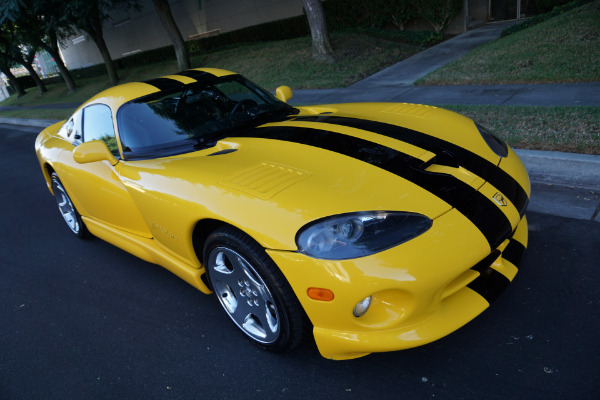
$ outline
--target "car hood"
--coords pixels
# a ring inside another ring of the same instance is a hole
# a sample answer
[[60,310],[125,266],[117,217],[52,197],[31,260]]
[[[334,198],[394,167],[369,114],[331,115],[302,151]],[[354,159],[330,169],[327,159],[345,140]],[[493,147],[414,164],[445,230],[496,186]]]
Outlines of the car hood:
[[201,215],[213,215],[239,227],[259,226],[261,237],[287,237],[264,244],[270,247],[289,248],[295,246],[294,236],[298,229],[307,223],[327,216],[349,212],[376,210],[401,211],[419,213],[434,219],[453,208],[472,209],[479,207],[478,190],[487,181],[474,170],[485,165],[488,170],[499,163],[500,158],[491,151],[482,138],[472,120],[434,107],[395,104],[375,105],[352,104],[302,109],[298,115],[284,121],[269,123],[219,141],[215,147],[188,154],[160,159],[129,162],[122,170],[123,181],[135,190],[134,198],[142,193],[168,197],[182,203],[197,205]]

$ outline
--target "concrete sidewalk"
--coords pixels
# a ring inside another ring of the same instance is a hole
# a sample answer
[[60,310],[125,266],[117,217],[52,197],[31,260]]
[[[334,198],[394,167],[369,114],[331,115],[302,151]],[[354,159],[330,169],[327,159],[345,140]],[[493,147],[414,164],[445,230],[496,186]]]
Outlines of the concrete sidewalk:
[[402,102],[437,105],[451,104],[472,105],[512,105],[535,106],[600,106],[600,82],[568,84],[530,84],[482,85],[414,86],[414,82],[439,68],[464,55],[474,48],[500,37],[502,30],[516,23],[516,21],[503,21],[495,23],[490,23],[452,38],[385,69],[365,79],[345,88],[314,90],[295,90],[290,104],[319,104],[353,102]]
[[[400,84],[396,85],[379,82],[379,86],[371,89],[363,89],[352,86],[340,89],[304,90],[295,90],[290,103],[294,105],[341,103],[354,102],[401,102],[434,105],[502,105],[525,106],[600,106],[600,82],[565,84],[537,84],[480,85],[428,86],[416,86]],[[393,67],[401,67],[400,63]]]

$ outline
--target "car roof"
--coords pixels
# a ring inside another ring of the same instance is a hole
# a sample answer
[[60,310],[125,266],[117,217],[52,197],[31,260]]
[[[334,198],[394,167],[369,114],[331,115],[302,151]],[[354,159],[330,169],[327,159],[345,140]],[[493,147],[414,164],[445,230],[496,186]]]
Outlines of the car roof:
[[105,90],[95,95],[79,107],[79,109],[92,104],[105,104],[116,110],[122,105],[128,101],[175,87],[180,86],[198,81],[201,77],[209,74],[218,77],[236,74],[233,72],[221,69],[211,68],[196,68],[157,78],[141,82],[134,82],[118,85]]

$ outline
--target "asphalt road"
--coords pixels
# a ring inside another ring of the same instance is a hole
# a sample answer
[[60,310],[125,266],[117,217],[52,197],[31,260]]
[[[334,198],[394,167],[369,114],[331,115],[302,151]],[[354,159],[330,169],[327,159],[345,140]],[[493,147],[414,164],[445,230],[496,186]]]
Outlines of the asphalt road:
[[321,358],[312,342],[289,354],[270,354],[254,347],[239,333],[212,296],[203,295],[167,271],[140,260],[98,239],[79,240],[67,230],[43,181],[33,149],[35,133],[0,126],[1,221],[0,252],[0,399],[188,399],[211,398],[235,399],[306,398],[457,399],[595,399],[600,388],[600,341],[597,334],[600,328],[600,223],[530,213],[530,245],[520,271],[512,285],[486,312],[460,330],[439,341],[417,349],[373,355],[350,361],[331,361]]

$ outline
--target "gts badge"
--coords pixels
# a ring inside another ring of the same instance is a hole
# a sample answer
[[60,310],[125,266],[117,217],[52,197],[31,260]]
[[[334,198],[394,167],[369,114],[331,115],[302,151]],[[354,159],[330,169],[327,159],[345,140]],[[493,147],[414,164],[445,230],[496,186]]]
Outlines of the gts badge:
[[164,227],[154,222],[152,222],[151,225],[152,229],[157,232],[159,232],[165,235],[170,239],[174,240],[178,240],[178,237],[175,235],[171,233]]
[[499,192],[496,192],[492,198],[498,205],[503,207],[506,206],[507,206],[507,202],[503,195]]

